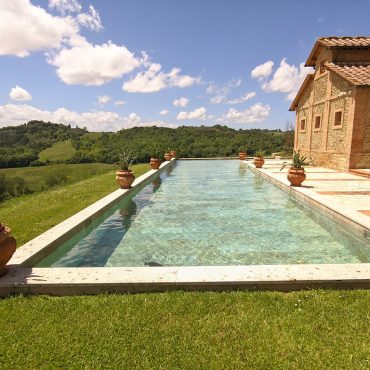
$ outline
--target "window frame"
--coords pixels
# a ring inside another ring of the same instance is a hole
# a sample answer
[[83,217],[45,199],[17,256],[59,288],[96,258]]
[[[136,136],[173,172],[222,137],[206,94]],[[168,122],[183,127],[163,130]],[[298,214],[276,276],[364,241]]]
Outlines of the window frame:
[[[343,111],[345,110],[341,109],[336,109],[338,110],[334,110],[334,111],[333,128],[336,129],[341,129],[343,126],[344,113]],[[340,124],[336,124],[336,117],[337,113],[341,113],[341,119]]]
[[[313,124],[314,130],[315,131],[321,131],[322,127],[322,114],[318,114],[320,115],[315,115],[314,122],[314,126]],[[316,127],[316,123],[318,117],[320,119],[320,123],[319,127]]]
[[[300,132],[302,132],[302,133],[306,132],[307,121],[306,118],[307,117],[300,119],[300,124],[299,129],[300,127]],[[302,121],[304,121],[304,127],[302,130]]]

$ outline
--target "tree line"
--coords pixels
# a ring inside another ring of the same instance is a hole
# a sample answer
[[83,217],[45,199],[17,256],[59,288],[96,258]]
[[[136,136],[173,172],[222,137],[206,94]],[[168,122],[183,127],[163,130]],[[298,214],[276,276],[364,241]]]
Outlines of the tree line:
[[41,151],[59,141],[70,140],[76,150],[73,156],[63,163],[89,163],[93,162],[108,163],[115,163],[118,159],[119,148],[124,147],[132,152],[138,163],[148,161],[155,152],[163,153],[170,150],[177,150],[178,157],[189,158],[196,157],[200,158],[237,156],[239,151],[247,151],[248,155],[252,155],[258,150],[263,150],[267,155],[273,152],[284,152],[291,153],[294,133],[291,129],[285,131],[264,129],[236,130],[223,125],[207,126],[182,126],[175,129],[162,127],[136,127],[122,130],[116,133],[107,132],[101,133],[89,133],[86,129],[74,128],[61,124],[39,121],[31,121],[26,124],[19,126],[0,128],[0,168],[13,167],[20,167],[46,164],[39,161],[38,156]]

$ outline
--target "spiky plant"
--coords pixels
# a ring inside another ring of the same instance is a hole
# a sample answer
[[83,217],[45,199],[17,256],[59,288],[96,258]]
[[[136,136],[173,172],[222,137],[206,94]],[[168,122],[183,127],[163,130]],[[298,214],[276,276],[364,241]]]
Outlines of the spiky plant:
[[260,149],[255,152],[255,157],[259,158],[263,158],[265,154],[264,151],[263,151]]
[[118,153],[119,161],[116,163],[122,168],[120,169],[127,172],[134,161],[136,159],[133,157],[133,153],[129,150],[125,148],[121,148]]
[[286,167],[288,165],[295,169],[302,169],[304,165],[309,165],[309,164],[308,160],[306,163],[307,158],[306,156],[302,156],[298,150],[298,152],[294,151],[293,158],[291,162],[284,162],[280,170],[280,171]]

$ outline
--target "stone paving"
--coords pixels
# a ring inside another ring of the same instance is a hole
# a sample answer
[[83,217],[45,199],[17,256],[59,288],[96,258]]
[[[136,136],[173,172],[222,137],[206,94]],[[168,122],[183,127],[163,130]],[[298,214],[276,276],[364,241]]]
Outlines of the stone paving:
[[[363,227],[370,230],[370,179],[353,173],[336,171],[331,169],[319,167],[306,167],[306,179],[301,187],[295,187],[294,191],[300,193],[357,223]],[[289,166],[280,171],[283,161],[281,160],[266,160],[262,169],[255,169],[251,161],[246,162],[249,167],[282,184],[289,186],[290,184],[287,178],[287,174]]]

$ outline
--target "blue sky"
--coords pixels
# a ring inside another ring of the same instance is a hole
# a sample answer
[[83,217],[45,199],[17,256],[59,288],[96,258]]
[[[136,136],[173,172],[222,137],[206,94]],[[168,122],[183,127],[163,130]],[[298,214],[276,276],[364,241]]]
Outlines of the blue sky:
[[160,0],[111,1],[57,0],[0,0],[0,123],[0,127],[21,124],[31,119],[40,119],[83,126],[95,131],[110,130],[114,131],[127,127],[153,124],[167,126],[224,124],[236,128],[283,128],[286,120],[294,121],[294,115],[288,111],[292,99],[309,69],[302,67],[316,39],[322,36],[352,36],[369,35],[370,1],[292,1]]

